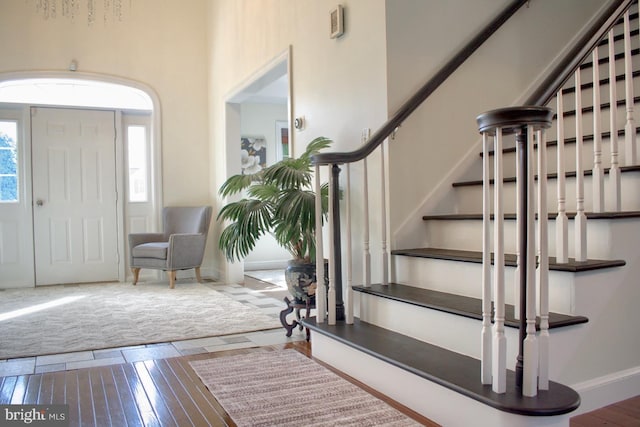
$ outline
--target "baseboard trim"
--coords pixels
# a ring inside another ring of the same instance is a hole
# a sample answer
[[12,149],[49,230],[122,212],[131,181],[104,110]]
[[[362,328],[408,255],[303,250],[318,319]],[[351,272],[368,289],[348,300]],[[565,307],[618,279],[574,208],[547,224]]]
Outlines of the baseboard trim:
[[636,396],[640,393],[640,366],[631,368],[583,382],[570,386],[579,393],[581,397],[581,405],[573,415],[577,415],[595,410],[614,403]]
[[287,266],[289,260],[274,260],[272,261],[261,261],[249,262],[245,261],[244,266],[244,271],[262,270],[281,269],[285,269]]

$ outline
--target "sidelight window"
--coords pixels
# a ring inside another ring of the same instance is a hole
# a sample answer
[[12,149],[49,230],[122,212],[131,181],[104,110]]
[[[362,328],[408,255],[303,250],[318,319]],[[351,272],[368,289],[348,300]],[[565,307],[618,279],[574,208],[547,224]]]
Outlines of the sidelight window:
[[18,202],[18,176],[17,127],[17,122],[13,121],[0,121],[0,202]]

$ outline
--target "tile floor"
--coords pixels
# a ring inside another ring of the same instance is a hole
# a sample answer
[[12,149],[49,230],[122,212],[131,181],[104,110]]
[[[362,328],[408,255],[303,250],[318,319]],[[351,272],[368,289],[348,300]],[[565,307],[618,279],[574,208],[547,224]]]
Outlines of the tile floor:
[[[290,338],[286,337],[284,328],[275,329],[239,334],[154,344],[67,353],[5,360],[0,360],[0,377],[76,369],[174,357],[243,348],[272,345],[306,339],[306,333],[296,328]],[[245,285],[208,283],[207,285],[239,301],[252,306],[266,314],[279,318],[279,313],[286,307],[282,299],[290,293],[282,285],[281,271],[261,271],[250,273],[251,277],[245,277]],[[272,284],[260,279],[272,280]]]

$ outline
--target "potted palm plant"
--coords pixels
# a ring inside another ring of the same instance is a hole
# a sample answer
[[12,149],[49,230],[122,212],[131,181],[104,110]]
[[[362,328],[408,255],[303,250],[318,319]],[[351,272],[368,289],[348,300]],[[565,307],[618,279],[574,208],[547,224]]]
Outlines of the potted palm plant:
[[[292,256],[285,271],[285,277],[290,292],[297,303],[307,303],[315,298],[316,280],[315,269],[316,245],[315,193],[312,186],[313,171],[311,157],[330,145],[333,141],[324,137],[318,137],[308,144],[305,151],[297,158],[286,158],[255,173],[234,175],[228,178],[218,191],[221,196],[226,197],[245,191],[247,197],[226,204],[218,213],[218,220],[230,221],[221,234],[219,241],[219,247],[229,261],[238,261],[246,257],[255,246],[259,238],[268,233],[272,234],[278,243],[288,251]],[[321,186],[322,217],[326,218],[328,207],[328,184]]]

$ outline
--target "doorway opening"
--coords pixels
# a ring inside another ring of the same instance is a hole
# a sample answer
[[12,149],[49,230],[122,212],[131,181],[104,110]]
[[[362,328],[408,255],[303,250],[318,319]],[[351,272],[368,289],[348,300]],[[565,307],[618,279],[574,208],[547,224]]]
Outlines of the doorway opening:
[[[52,192],[53,179],[41,177],[43,172],[56,177],[56,188],[64,198],[72,180],[67,175],[73,160],[71,152],[59,145],[52,147],[42,143],[67,126],[76,127],[90,139],[97,126],[90,124],[73,124],[76,116],[106,113],[107,121],[102,127],[113,130],[106,138],[107,142],[99,151],[82,146],[77,149],[85,158],[79,173],[88,181],[80,186],[81,198],[90,195],[97,200],[98,209],[113,210],[112,233],[103,224],[100,212],[94,211],[79,220],[79,240],[82,253],[75,258],[81,263],[116,263],[110,277],[121,282],[126,279],[127,248],[126,235],[130,232],[148,232],[158,230],[162,203],[161,170],[160,112],[159,99],[152,89],[140,83],[113,77],[79,73],[24,72],[0,74],[0,123],[14,123],[17,130],[13,139],[13,164],[8,167],[15,175],[12,181],[15,197],[10,201],[0,201],[0,288],[27,287],[42,284],[65,283],[89,280],[64,277],[53,279],[38,271],[37,245],[44,241],[46,249],[39,248],[44,255],[57,250],[58,261],[74,274],[74,263],[65,242],[73,233],[71,221],[60,215],[42,220],[39,216],[48,204],[42,193]],[[87,192],[88,188],[96,188],[100,180],[107,181],[114,190],[115,204],[102,204],[100,191]],[[40,124],[36,118],[39,113],[65,112],[68,124],[55,117],[50,117]],[[102,169],[100,174],[86,174],[92,164]],[[45,228],[51,232],[48,240],[39,235]],[[34,187],[39,178],[44,184]],[[95,237],[90,243],[86,235]],[[41,157],[44,150],[49,157]],[[41,159],[40,163],[34,164],[35,159]],[[39,218],[40,228],[35,226]]]
[[[227,97],[225,108],[225,129],[227,152],[227,175],[240,174],[246,168],[256,169],[270,165],[280,160],[285,156],[292,156],[293,138],[290,125],[292,121],[291,47],[258,70],[235,91]],[[240,283],[244,282],[244,270],[265,270],[277,268],[285,268],[290,256],[288,252],[279,246],[272,236],[266,234],[258,242],[255,248],[243,262],[226,264],[225,280]],[[249,143],[259,139],[263,140],[264,153],[247,153],[244,147]]]

